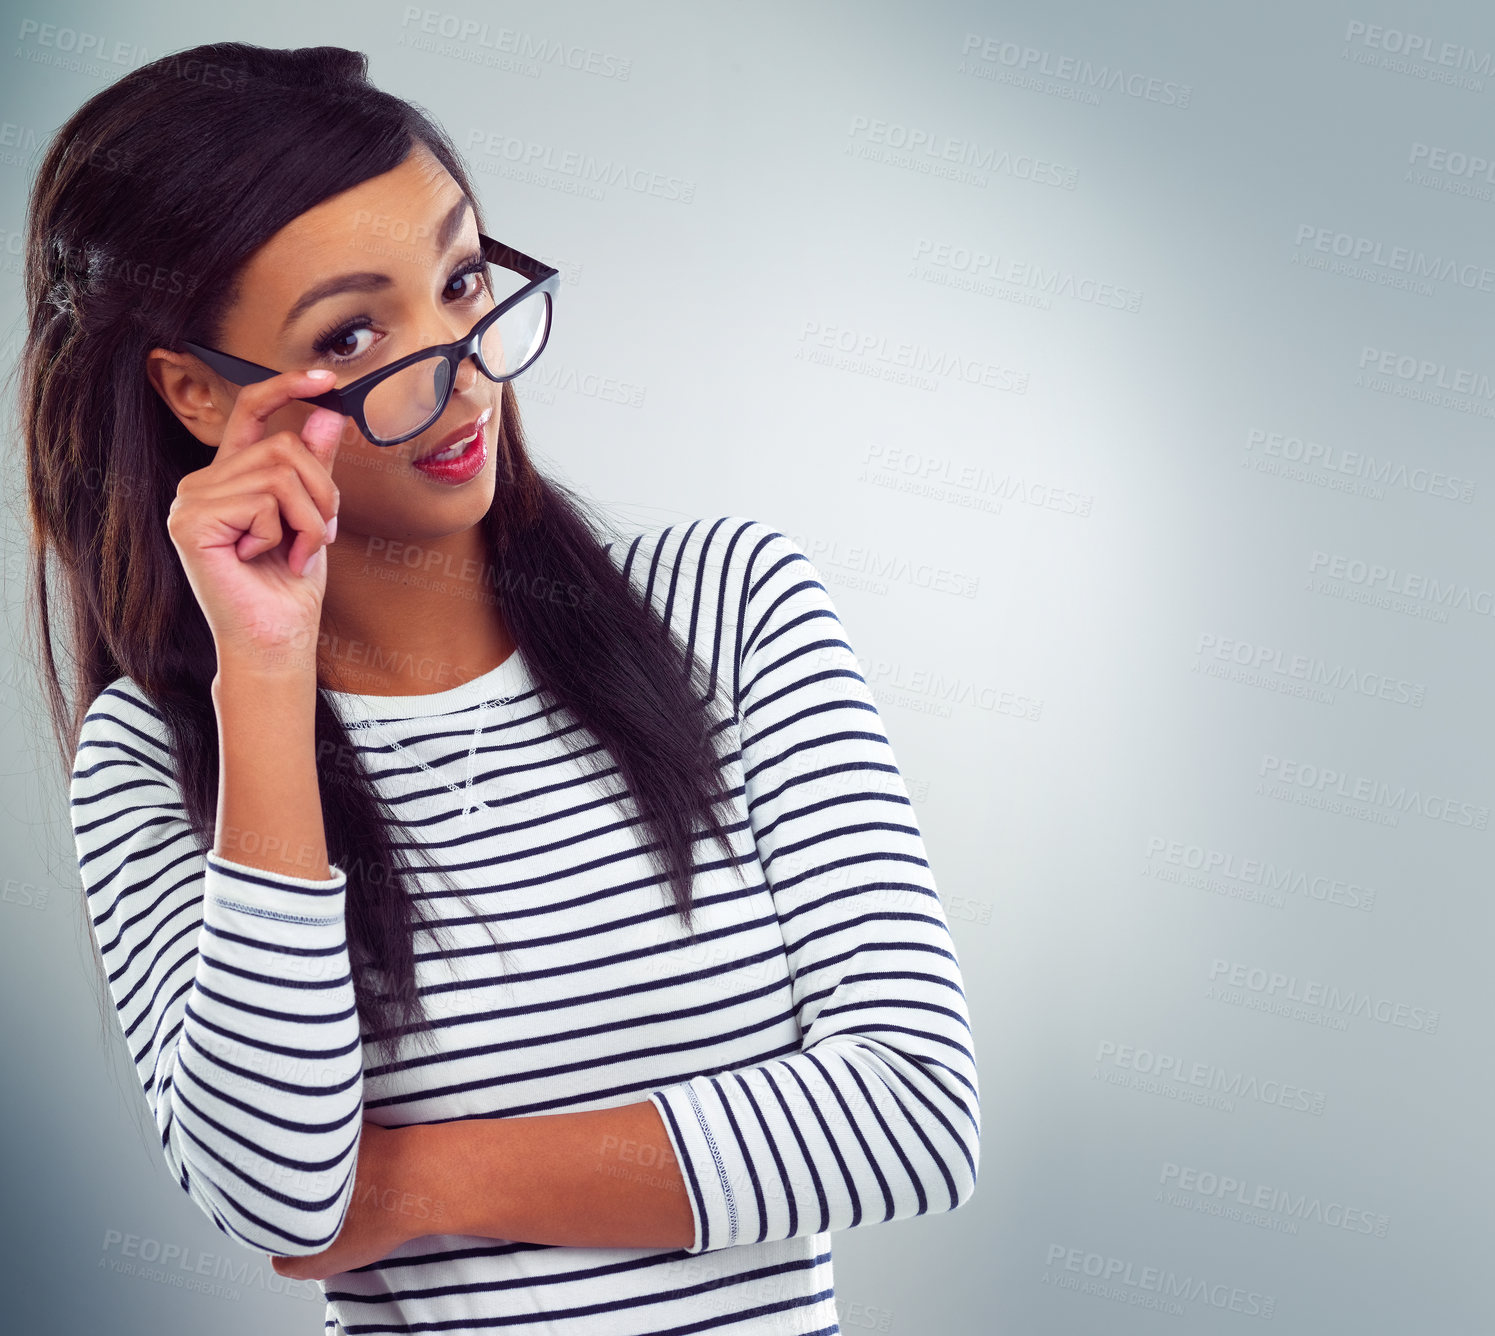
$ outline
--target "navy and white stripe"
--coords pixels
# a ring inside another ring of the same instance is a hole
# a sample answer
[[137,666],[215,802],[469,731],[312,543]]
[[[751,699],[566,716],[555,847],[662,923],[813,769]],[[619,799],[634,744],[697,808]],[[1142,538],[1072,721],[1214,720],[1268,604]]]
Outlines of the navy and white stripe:
[[[431,879],[421,885],[429,926],[417,930],[417,976],[435,1029],[384,1066],[362,1053],[342,925],[345,869],[324,883],[259,871],[198,851],[187,836],[160,720],[129,678],[115,681],[89,709],[71,787],[79,863],[114,999],[173,1174],[225,1234],[267,1253],[314,1253],[334,1237],[349,1200],[360,1114],[387,1125],[597,1109],[650,1098],[660,1111],[690,1199],[696,1232],[689,1248],[572,1248],[431,1233],[376,1264],[325,1281],[331,1332],[544,1330],[586,1336],[677,1332],[837,1332],[829,1231],[956,1208],[973,1193],[979,1159],[979,1090],[961,973],[915,817],[875,705],[824,585],[795,542],[756,520],[726,517],[652,531],[608,553],[705,666],[728,721],[723,747],[733,859],[704,838],[695,845],[695,936],[686,939],[614,765],[541,713],[521,654],[463,685],[422,696],[330,698],[349,722],[374,715],[383,727],[350,733],[386,801],[462,887],[462,897]],[[464,822],[458,786],[481,718],[473,791],[487,803]],[[639,1152],[618,1171],[648,1173],[654,1152]]]

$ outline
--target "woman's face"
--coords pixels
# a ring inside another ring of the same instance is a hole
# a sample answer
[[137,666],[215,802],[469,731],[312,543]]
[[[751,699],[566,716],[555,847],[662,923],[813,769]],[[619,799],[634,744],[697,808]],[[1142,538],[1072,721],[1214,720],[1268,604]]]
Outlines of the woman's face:
[[[476,265],[480,262],[477,224],[465,194],[430,151],[418,143],[401,166],[315,205],[276,233],[244,265],[216,346],[223,351],[281,371],[326,368],[334,371],[338,388],[410,352],[463,337],[495,301]],[[453,534],[479,522],[493,501],[501,385],[487,378],[468,357],[460,365],[449,401],[438,420],[418,436],[394,446],[374,446],[348,417],[332,472],[340,493],[339,546],[348,551],[347,535],[376,536],[411,542]],[[173,409],[200,440],[215,446],[221,438],[237,388],[181,353],[152,359],[152,379]],[[415,468],[412,461],[458,435],[465,437],[484,413],[487,460],[475,478],[459,484],[440,481]],[[264,434],[301,427],[312,408],[292,403],[269,416]]]

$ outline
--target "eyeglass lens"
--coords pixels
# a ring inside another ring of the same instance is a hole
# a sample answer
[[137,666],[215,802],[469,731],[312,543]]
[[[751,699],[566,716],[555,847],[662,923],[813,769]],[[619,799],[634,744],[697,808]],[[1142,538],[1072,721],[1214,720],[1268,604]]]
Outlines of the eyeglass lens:
[[[447,398],[451,369],[449,361],[440,356],[420,360],[377,384],[365,399],[363,410],[370,434],[379,438],[393,438],[421,430],[439,417]],[[483,334],[478,354],[486,372],[495,379],[516,375],[533,361],[544,341],[550,313],[550,294],[536,291],[494,321]]]

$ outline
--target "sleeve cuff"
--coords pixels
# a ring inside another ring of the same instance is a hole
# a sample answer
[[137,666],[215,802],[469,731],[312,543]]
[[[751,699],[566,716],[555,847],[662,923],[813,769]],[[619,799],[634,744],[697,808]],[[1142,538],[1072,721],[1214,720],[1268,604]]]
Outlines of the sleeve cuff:
[[710,1082],[700,1077],[650,1093],[650,1098],[660,1112],[681,1171],[692,1212],[695,1229],[692,1244],[683,1250],[690,1255],[735,1245],[740,1241],[740,1214],[733,1186],[735,1160],[728,1162],[729,1148],[715,1129],[726,1121],[718,1115],[721,1104]]
[[303,940],[305,932],[336,927],[335,937],[343,937],[346,873],[336,864],[330,865],[332,874],[327,880],[308,879],[240,864],[209,851],[206,856],[204,920],[220,926],[243,926],[242,914],[282,925],[288,941]]

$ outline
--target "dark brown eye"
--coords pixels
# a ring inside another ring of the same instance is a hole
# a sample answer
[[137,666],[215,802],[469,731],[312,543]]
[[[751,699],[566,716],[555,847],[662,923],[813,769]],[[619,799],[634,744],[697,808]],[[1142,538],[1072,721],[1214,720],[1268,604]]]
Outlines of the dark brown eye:
[[453,286],[462,286],[469,277],[477,276],[479,280],[477,284],[466,292],[458,292],[450,294],[459,298],[465,296],[474,295],[484,287],[484,283],[481,272],[477,270],[470,270],[454,276],[449,282],[448,287],[449,293]]
[[372,346],[371,342],[358,347],[358,336],[366,332],[372,334],[368,318],[360,318],[344,324],[318,337],[313,344],[313,349],[318,355],[338,360],[348,360],[365,352]]

